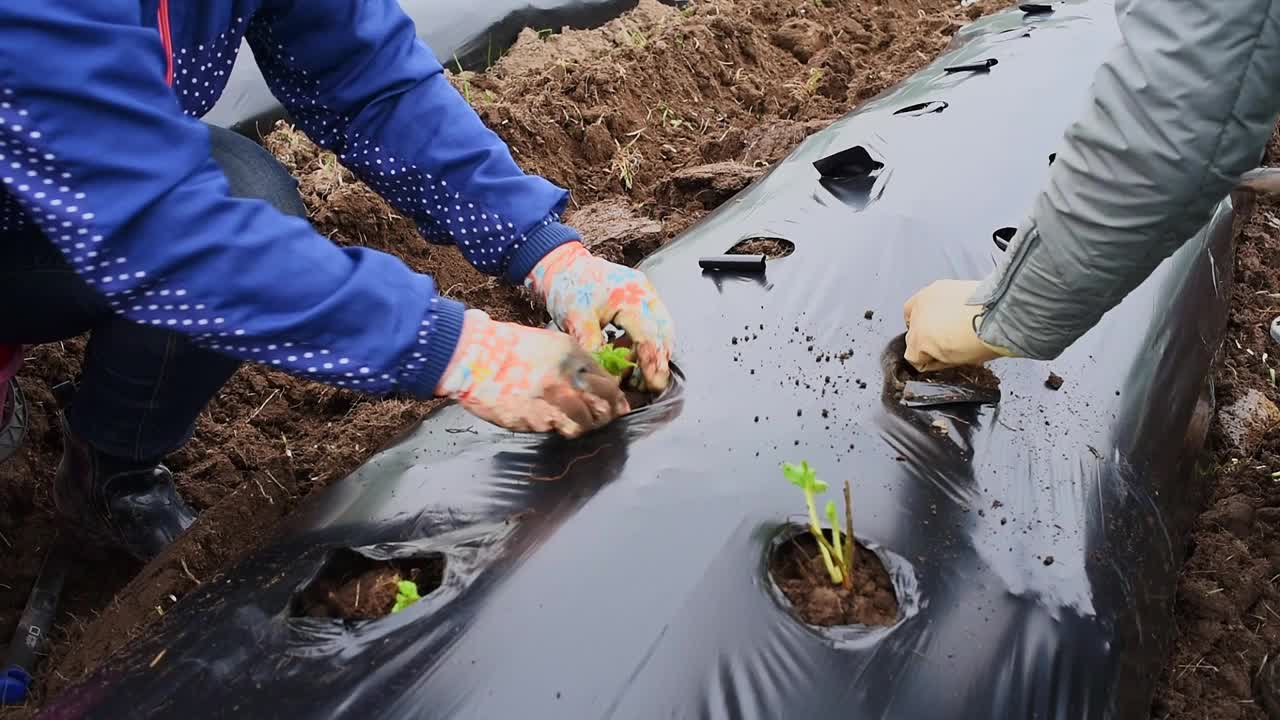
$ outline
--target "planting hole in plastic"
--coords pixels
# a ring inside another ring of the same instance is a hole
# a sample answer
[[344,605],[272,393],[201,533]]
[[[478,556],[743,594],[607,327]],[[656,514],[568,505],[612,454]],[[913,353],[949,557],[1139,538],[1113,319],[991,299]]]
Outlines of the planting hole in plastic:
[[777,260],[791,255],[795,249],[795,245],[791,241],[780,238],[763,236],[748,237],[740,241],[726,252],[730,255],[763,255],[770,260]]
[[1051,165],[1055,162],[1056,158],[1056,153],[1051,153],[1049,156],[1049,164]]
[[993,232],[993,243],[1002,251],[1007,251],[1008,247],[1010,243],[1016,235],[1017,229],[1013,227],[1002,227]]
[[313,580],[295,596],[289,613],[294,617],[331,618],[349,620],[376,620],[392,613],[402,581],[415,582],[418,596],[424,599],[442,586],[447,561],[442,554],[435,553],[419,557],[375,560],[356,551],[344,548],[333,553]]
[[874,628],[892,626],[902,615],[898,594],[889,571],[877,553],[855,542],[852,578],[848,587],[833,582],[826,568],[816,540],[808,530],[797,525],[791,525],[769,546],[768,571],[774,584],[786,600],[793,615],[803,622],[817,627],[861,626]]
[[924,115],[941,113],[949,107],[948,103],[944,101],[931,101],[911,105],[901,108],[892,114],[897,115],[922,116]]

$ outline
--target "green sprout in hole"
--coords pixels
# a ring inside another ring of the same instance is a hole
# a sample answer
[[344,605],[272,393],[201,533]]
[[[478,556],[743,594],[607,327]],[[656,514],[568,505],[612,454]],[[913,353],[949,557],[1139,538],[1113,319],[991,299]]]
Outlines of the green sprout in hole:
[[416,582],[406,580],[397,582],[397,594],[395,599],[395,603],[391,611],[392,614],[398,613],[421,599]]
[[835,502],[828,500],[823,508],[830,528],[831,538],[827,537],[820,523],[814,498],[829,489],[827,483],[817,478],[816,471],[804,460],[798,465],[785,462],[782,467],[784,476],[804,492],[809,518],[809,530],[818,544],[823,561],[833,584],[848,588],[852,586],[853,561],[854,550],[850,490],[848,481],[844,483],[845,512],[844,537],[841,537],[841,527]]
[[632,349],[623,347],[616,347],[611,344],[606,344],[593,353],[594,358],[607,372],[616,377],[620,377],[627,370],[637,366],[632,360]]

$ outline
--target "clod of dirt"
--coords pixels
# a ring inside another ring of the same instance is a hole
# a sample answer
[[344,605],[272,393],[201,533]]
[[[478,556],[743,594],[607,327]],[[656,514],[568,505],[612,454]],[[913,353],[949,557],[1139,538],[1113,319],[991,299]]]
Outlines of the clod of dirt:
[[829,41],[829,34],[822,26],[815,22],[803,19],[795,19],[786,23],[781,27],[771,32],[769,38],[772,44],[789,52],[801,63],[807,63],[819,51],[826,47]]
[[1064,379],[1055,373],[1050,372],[1045,382],[1046,387],[1052,390],[1056,391],[1060,389],[1064,383]]
[[869,309],[864,312],[864,319],[871,320],[874,316],[874,310]]
[[633,265],[662,245],[666,239],[662,223],[640,215],[631,204],[625,201],[615,199],[602,201],[584,206],[567,216],[566,221],[578,230],[583,238],[584,244],[594,254],[611,261],[629,265]]
[[1223,433],[1242,454],[1252,455],[1265,435],[1280,423],[1280,409],[1258,389],[1252,387],[1242,398],[1222,408],[1217,418]]
[[664,180],[658,190],[658,199],[665,204],[677,207],[695,204],[707,209],[716,207],[748,186],[762,175],[762,169],[729,161],[681,169]]
[[1202,514],[1201,519],[1203,523],[1218,525],[1225,529],[1237,538],[1246,539],[1252,532],[1255,519],[1255,509],[1247,496],[1238,494],[1223,500],[1216,504],[1214,508]]
[[806,533],[778,545],[770,559],[770,574],[801,620],[812,625],[823,626],[851,625],[888,626],[897,621],[898,602],[889,574],[877,555],[859,544],[855,544],[854,572],[850,589],[832,584],[814,538]]
[[384,561],[373,560],[351,550],[341,550],[327,563],[316,578],[302,592],[294,603],[294,616],[364,620],[377,619],[390,613],[396,601],[399,582],[407,580],[417,583],[419,596],[424,597],[441,586],[446,563],[442,555],[433,555],[425,557]]

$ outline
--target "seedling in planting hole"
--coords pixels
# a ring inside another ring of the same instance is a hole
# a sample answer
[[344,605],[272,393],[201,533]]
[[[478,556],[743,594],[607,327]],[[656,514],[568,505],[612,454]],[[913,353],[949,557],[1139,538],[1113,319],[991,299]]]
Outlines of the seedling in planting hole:
[[608,372],[617,378],[622,375],[629,369],[637,366],[632,360],[632,349],[623,347],[616,347],[611,344],[606,344],[593,353],[594,359]]
[[809,529],[817,543],[825,566],[833,584],[851,587],[852,581],[854,547],[852,527],[851,496],[848,480],[844,483],[845,517],[843,540],[835,501],[827,501],[824,508],[831,532],[831,539],[827,537],[820,524],[814,497],[828,490],[828,484],[818,479],[815,470],[804,460],[798,465],[785,462],[782,467],[784,475],[790,482],[800,488],[804,493],[810,522]]
[[413,581],[406,580],[397,582],[397,594],[395,599],[395,603],[391,611],[392,614],[398,613],[421,599],[417,584]]

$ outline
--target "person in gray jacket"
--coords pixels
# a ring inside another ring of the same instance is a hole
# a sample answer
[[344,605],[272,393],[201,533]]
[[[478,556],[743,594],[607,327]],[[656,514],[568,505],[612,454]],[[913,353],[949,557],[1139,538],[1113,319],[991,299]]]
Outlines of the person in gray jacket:
[[905,359],[922,372],[982,363],[1003,356],[1053,360],[1136,287],[1170,254],[1207,222],[1213,209],[1241,180],[1258,163],[1280,111],[1280,0],[1186,0],[1171,2],[1123,0],[1116,5],[1122,40],[1096,73],[1088,103],[1068,131],[1044,187],[997,268],[985,280],[939,280],[916,293],[904,305],[907,339]]

